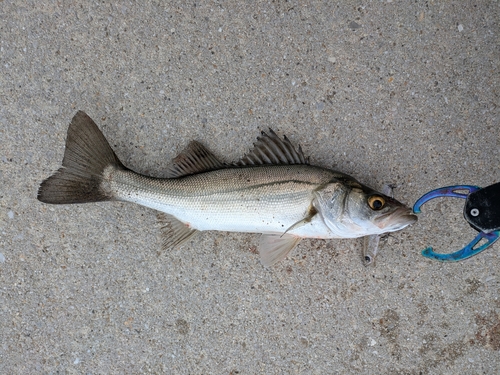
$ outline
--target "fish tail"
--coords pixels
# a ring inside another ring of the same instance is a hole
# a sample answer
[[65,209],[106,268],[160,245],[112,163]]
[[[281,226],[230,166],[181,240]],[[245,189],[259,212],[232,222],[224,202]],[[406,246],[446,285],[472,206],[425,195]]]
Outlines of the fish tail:
[[103,173],[109,166],[115,169],[126,169],[116,156],[106,139],[93,120],[83,111],[79,111],[73,118],[69,127],[67,135],[65,152],[61,168],[50,177],[42,182],[39,188],[37,198],[44,203],[59,204],[96,202],[101,201],[112,200],[113,197],[109,190],[102,187]]

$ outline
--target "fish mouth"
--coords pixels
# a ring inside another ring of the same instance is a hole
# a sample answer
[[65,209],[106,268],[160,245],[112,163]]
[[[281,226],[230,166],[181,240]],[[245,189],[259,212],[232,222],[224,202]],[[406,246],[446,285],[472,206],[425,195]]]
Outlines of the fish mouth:
[[401,207],[396,210],[382,215],[378,217],[374,220],[375,224],[380,228],[386,231],[394,231],[402,229],[409,225],[414,224],[417,220],[417,216],[413,213],[411,209],[406,207]]

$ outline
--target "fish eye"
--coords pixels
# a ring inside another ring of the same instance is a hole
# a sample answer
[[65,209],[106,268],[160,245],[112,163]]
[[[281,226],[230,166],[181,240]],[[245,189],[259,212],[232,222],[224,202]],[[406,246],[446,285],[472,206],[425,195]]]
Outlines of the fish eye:
[[371,195],[368,199],[368,204],[371,209],[376,211],[382,209],[385,205],[385,200],[383,197],[376,195],[372,196]]

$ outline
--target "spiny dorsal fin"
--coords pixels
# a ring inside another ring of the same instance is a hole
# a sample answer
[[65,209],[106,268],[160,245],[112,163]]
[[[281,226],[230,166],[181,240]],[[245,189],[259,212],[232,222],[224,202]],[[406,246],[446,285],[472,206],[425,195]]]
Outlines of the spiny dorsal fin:
[[198,230],[192,229],[172,216],[164,213],[158,213],[157,216],[158,221],[161,227],[162,241],[162,250],[168,250],[172,248],[177,247],[181,245],[186,242],[199,232]]
[[225,166],[207,149],[203,145],[196,141],[192,141],[177,157],[173,159],[172,164],[168,167],[165,178],[175,178],[207,171],[219,169]]
[[288,164],[309,164],[309,161],[304,156],[300,145],[297,152],[286,136],[281,140],[272,129],[269,129],[269,135],[263,131],[261,132],[262,136],[258,137],[253,149],[248,152],[245,156],[235,164],[239,166],[256,165],[262,165],[269,164],[273,165]]

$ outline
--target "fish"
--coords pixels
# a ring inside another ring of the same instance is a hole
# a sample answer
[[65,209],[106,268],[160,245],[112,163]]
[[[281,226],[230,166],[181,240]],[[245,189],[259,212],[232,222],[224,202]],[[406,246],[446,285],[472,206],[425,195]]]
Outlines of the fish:
[[167,167],[163,179],[136,173],[121,162],[96,124],[84,111],[78,111],[69,125],[61,168],[40,184],[37,196],[39,201],[49,204],[75,204],[108,201],[132,202],[159,211],[162,236],[162,249],[166,250],[183,245],[201,231],[216,231],[260,233],[258,248],[262,265],[269,267],[284,259],[302,238],[330,239],[335,238],[355,238],[400,230],[416,222],[417,218],[409,207],[360,183],[350,175],[317,166],[310,165],[300,146],[297,150],[285,135],[282,139],[271,129],[261,133],[251,150],[235,163],[224,163],[198,141],[192,141]]
[[[375,266],[376,257],[378,252],[380,240],[388,234],[375,234],[364,237],[363,250],[363,263],[366,267],[371,265]],[[393,198],[393,191],[396,185],[383,185],[382,188],[382,193],[392,198]]]

